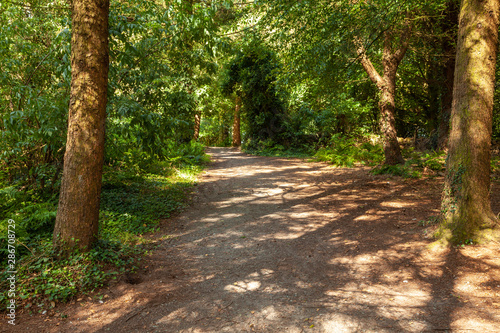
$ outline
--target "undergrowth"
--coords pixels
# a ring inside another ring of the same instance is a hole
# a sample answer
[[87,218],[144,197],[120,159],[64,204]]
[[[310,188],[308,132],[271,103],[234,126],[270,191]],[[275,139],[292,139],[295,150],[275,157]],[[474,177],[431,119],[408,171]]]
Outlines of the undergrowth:
[[[445,169],[445,160],[446,156],[443,152],[431,151],[415,151],[413,147],[409,148],[403,149],[402,153],[405,160],[405,164],[395,165],[384,165],[384,153],[380,137],[375,135],[363,136],[357,138],[344,136],[337,134],[332,136],[328,143],[316,150],[311,147],[303,147],[299,149],[288,149],[281,145],[273,143],[271,140],[263,141],[258,144],[259,149],[251,149],[244,147],[245,152],[262,156],[273,156],[307,158],[308,156],[313,161],[323,161],[338,167],[373,166],[372,173],[377,175],[382,174],[387,174],[407,178],[420,178],[423,176],[434,176],[442,174]],[[492,171],[500,170],[500,159],[492,158]]]
[[405,164],[393,165],[380,165],[374,168],[371,172],[376,175],[381,174],[386,174],[403,177],[404,178],[420,178],[424,175],[429,176],[435,176],[441,174],[441,176],[445,169],[445,160],[446,156],[444,152],[432,151],[428,151],[424,152],[416,151],[412,148],[404,149],[402,153],[405,160]]
[[[61,259],[52,247],[52,235],[57,208],[57,194],[41,196],[34,190],[25,190],[15,185],[0,186],[0,259],[5,268],[7,264],[8,219],[14,220],[16,228],[16,299],[29,311],[41,311],[46,308],[55,306],[55,302],[65,302],[79,295],[99,289],[111,280],[117,278],[123,271],[134,271],[141,256],[149,249],[143,235],[157,230],[161,219],[167,218],[186,206],[187,198],[196,180],[196,176],[202,169],[204,164],[208,159],[201,146],[182,155],[162,162],[146,161],[109,165],[104,169],[101,199],[99,241],[91,251],[84,253],[77,252],[65,259]],[[7,277],[11,274],[5,269],[0,274],[0,304],[5,304],[9,300]]]
[[383,161],[383,150],[376,137],[363,137],[358,139],[354,138],[346,137],[339,135],[334,135],[326,147],[321,148],[315,153],[314,158],[319,161],[325,161],[336,166],[343,167],[352,167],[356,165],[367,165],[371,166],[379,164]]
[[246,144],[242,144],[242,150],[245,152],[253,155],[264,156],[282,157],[289,158],[309,158],[314,153],[314,149],[306,146],[300,147],[285,147],[284,145],[275,143],[270,139],[266,140],[261,140],[256,143]]

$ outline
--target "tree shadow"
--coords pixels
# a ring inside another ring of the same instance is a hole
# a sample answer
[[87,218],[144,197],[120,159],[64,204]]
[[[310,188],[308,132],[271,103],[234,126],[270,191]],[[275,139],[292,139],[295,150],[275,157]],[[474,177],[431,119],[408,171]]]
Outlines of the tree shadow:
[[457,277],[463,272],[476,272],[478,265],[490,271],[483,285],[495,288],[495,276],[499,276],[499,266],[483,258],[471,258],[455,248],[434,253],[426,247],[432,241],[424,238],[418,222],[439,210],[439,179],[403,180],[386,176],[371,176],[366,169],[334,169],[319,163],[306,164],[298,160],[256,157],[243,154],[234,149],[218,148],[209,150],[214,156],[209,176],[204,178],[192,208],[172,223],[181,227],[175,237],[163,242],[156,257],[155,267],[136,288],[141,291],[131,295],[130,303],[141,301],[139,306],[127,306],[117,301],[101,315],[115,318],[103,326],[86,327],[87,331],[164,332],[300,332],[308,330],[319,332],[421,332],[445,331],[465,328],[457,317],[465,313],[491,324],[499,319],[494,307],[470,308],[468,301],[477,304],[473,293],[457,290]]

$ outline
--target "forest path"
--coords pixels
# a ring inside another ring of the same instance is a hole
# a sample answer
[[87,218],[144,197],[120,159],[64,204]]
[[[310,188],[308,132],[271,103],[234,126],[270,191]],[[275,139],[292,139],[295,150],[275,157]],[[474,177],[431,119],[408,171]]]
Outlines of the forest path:
[[[103,301],[85,299],[61,309],[69,318],[32,318],[17,326],[18,331],[55,332],[406,332],[464,331],[500,332],[500,249],[498,245],[446,250],[427,250],[430,242],[418,222],[436,214],[439,208],[442,178],[410,180],[371,175],[368,168],[334,168],[322,163],[309,163],[296,159],[251,156],[230,148],[209,148],[213,163],[202,175],[191,207],[179,216],[165,223],[161,245],[146,262],[145,270],[109,287]],[[493,199],[495,213],[500,210],[498,192]]]

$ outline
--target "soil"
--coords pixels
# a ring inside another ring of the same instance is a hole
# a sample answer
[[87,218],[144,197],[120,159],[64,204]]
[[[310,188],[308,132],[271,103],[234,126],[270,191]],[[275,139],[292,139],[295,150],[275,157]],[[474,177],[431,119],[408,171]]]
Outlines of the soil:
[[[161,231],[153,236],[159,247],[143,261],[143,268],[93,295],[83,297],[69,304],[61,305],[43,315],[19,314],[16,327],[1,324],[1,332],[312,332],[500,332],[500,243],[443,249],[429,246],[433,241],[429,217],[438,214],[443,178],[438,176],[415,179],[372,175],[367,167],[335,168],[322,163],[308,163],[302,160],[251,156],[229,148],[210,148],[213,163],[201,176],[189,209],[175,218],[165,221]],[[492,193],[493,211],[500,212],[500,184],[494,182]]]

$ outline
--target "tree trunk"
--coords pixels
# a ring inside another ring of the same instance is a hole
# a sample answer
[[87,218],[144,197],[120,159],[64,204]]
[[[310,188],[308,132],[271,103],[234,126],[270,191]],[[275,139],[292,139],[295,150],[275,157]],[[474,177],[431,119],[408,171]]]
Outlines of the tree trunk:
[[453,96],[453,87],[454,75],[455,61],[454,57],[449,59],[445,65],[445,90],[442,96],[441,100],[442,108],[439,120],[438,132],[437,147],[438,150],[442,150],[446,149],[448,145],[449,129],[450,119],[452,106]]
[[386,31],[384,34],[384,43],[382,59],[383,77],[379,74],[366,54],[366,51],[361,41],[357,38],[355,41],[360,62],[371,80],[377,87],[379,91],[380,128],[384,139],[385,164],[392,165],[404,163],[403,159],[397,138],[394,113],[395,109],[395,100],[396,74],[399,64],[404,56],[408,47],[408,42],[410,34],[410,27],[407,25],[400,37],[401,43],[400,47],[394,51],[392,45],[394,40],[393,35],[394,31]]
[[443,24],[443,31],[447,33],[443,41],[443,49],[446,61],[444,65],[443,72],[445,78],[444,87],[445,91],[442,95],[441,102],[442,107],[441,114],[439,118],[438,136],[437,145],[438,150],[442,150],[446,149],[448,145],[449,127],[452,106],[453,96],[453,88],[455,65],[455,58],[456,54],[455,43],[455,38],[451,38],[450,36],[456,36],[456,32],[458,20],[458,8],[455,1],[448,1],[447,8],[447,14]]
[[233,131],[232,146],[235,147],[240,147],[241,145],[240,121],[241,98],[241,97],[237,96],[236,95],[235,104],[234,118],[233,125]]
[[384,83],[379,87],[380,93],[379,105],[380,113],[380,128],[384,138],[383,144],[385,159],[385,164],[390,165],[394,165],[404,163],[397,137],[394,114],[395,108],[395,74],[393,78],[389,76],[385,78]]
[[198,141],[200,129],[201,119],[201,112],[197,111],[195,114],[194,131],[193,140]]
[[73,0],[72,5],[72,27],[71,54],[72,75],[70,97],[67,140],[58,210],[56,218],[53,240],[55,247],[68,252],[75,246],[87,251],[97,239],[104,149],[105,125],[109,60],[108,49],[108,28],[109,0]]
[[490,165],[493,99],[498,32],[498,24],[500,0],[463,0],[460,14],[451,121],[447,167],[442,203],[441,225],[438,235],[454,244],[480,240],[485,234],[482,230],[495,226],[498,222],[491,208],[490,195]]

